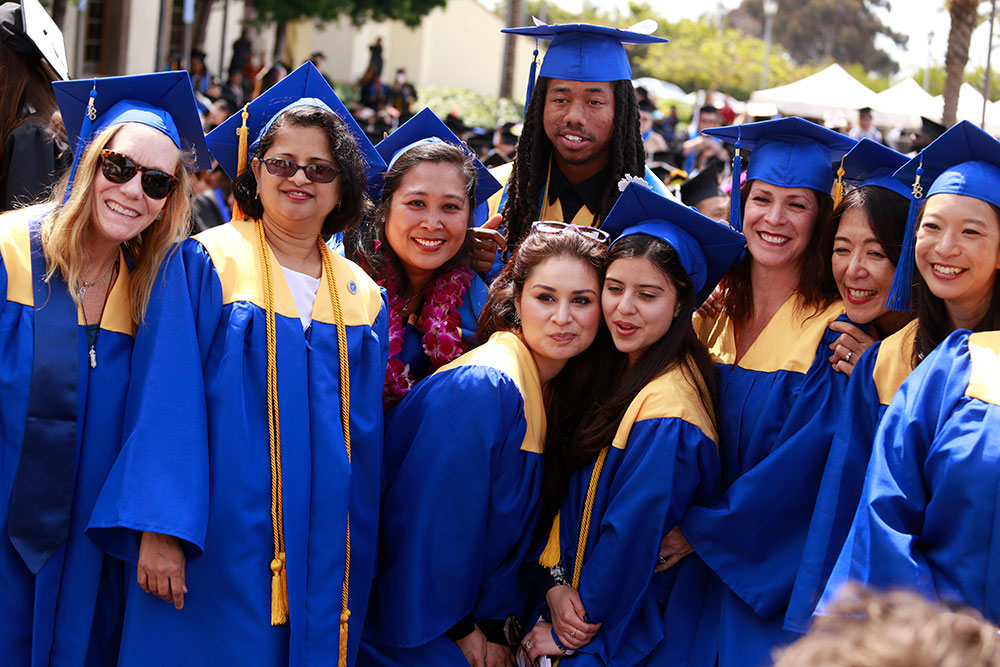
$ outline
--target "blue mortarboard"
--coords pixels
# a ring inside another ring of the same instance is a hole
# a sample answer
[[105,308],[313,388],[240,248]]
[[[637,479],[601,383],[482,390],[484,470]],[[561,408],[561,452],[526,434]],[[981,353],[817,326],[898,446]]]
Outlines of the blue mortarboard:
[[[248,104],[246,125],[249,131],[248,141],[254,145],[283,111],[295,106],[315,106],[332,111],[345,123],[356,141],[367,163],[366,174],[370,180],[386,166],[367,137],[320,72],[310,61],[306,62]],[[244,110],[239,110],[207,135],[206,139],[212,153],[231,179],[235,179],[243,165],[239,165],[239,130],[243,123],[242,114]],[[252,149],[247,158],[252,157]]]
[[208,151],[189,76],[186,71],[170,71],[148,74],[52,82],[70,144],[74,149],[74,159],[67,196],[68,197],[79,160],[86,145],[101,131],[113,125],[130,122],[145,124],[164,133],[183,151],[193,153],[195,161],[192,171],[211,169],[211,157]]
[[[589,24],[570,24],[548,25],[535,19],[536,26],[503,29],[502,32],[528,36],[552,41],[541,64],[540,76],[575,81],[596,81],[603,82],[632,79],[632,71],[623,44],[644,44],[664,42],[669,40],[650,34],[658,28],[654,21],[648,19],[626,29],[621,29]],[[533,61],[531,68],[526,102],[530,100],[534,82],[535,65]]]
[[843,180],[857,187],[866,186],[879,186],[893,191],[907,198],[911,197],[911,188],[892,176],[908,160],[906,156],[879,143],[865,138],[860,140],[857,145],[842,158]]
[[[949,129],[896,171],[894,177],[911,189],[911,201],[900,259],[886,305],[894,310],[905,311],[910,310],[913,282],[914,250],[917,212],[927,197],[941,193],[959,194],[981,200],[1000,207],[1000,141],[968,121],[962,121]],[[930,188],[924,193],[926,183],[931,183]]]
[[[473,207],[483,202],[502,187],[485,166],[478,160],[470,149],[428,108],[424,108],[375,146],[375,149],[387,165],[387,170],[407,150],[417,145],[436,141],[456,145],[472,156],[477,172],[477,188],[475,194],[475,202],[471,203]],[[370,190],[373,194],[372,198],[376,199],[384,181],[380,174],[370,182]]]
[[646,234],[663,240],[676,251],[695,288],[699,305],[704,301],[729,269],[741,257],[745,244],[745,237],[740,233],[699,213],[694,209],[667,198],[636,183],[629,183],[602,224],[602,229],[614,237],[614,242],[626,236],[637,234]]
[[[752,152],[746,180],[759,180],[780,187],[804,187],[830,194],[834,181],[833,162],[838,161],[857,144],[855,140],[798,117],[788,117],[769,121],[707,129],[702,132],[735,144],[737,152],[734,162],[734,181],[738,180],[741,148],[749,148]],[[730,224],[737,229],[742,229],[739,188],[733,187]]]

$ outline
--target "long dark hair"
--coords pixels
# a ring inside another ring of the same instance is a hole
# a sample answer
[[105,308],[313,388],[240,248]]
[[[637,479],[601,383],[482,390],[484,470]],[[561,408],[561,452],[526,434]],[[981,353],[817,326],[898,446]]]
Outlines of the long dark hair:
[[[426,143],[411,148],[401,155],[385,174],[380,197],[373,214],[357,228],[345,232],[345,247],[349,248],[354,258],[374,280],[379,281],[392,274],[398,282],[401,294],[406,294],[410,288],[409,281],[397,256],[388,242],[385,232],[386,221],[392,205],[393,196],[401,185],[407,172],[413,167],[422,162],[450,165],[457,170],[465,181],[464,190],[467,201],[469,221],[471,222],[475,206],[475,193],[477,186],[477,173],[471,155],[457,146],[445,143]],[[437,271],[450,270],[460,263],[468,263],[471,258],[471,237],[467,237],[461,249]]]
[[[480,315],[478,332],[481,340],[485,341],[496,331],[520,332],[520,328],[514,300],[520,297],[525,283],[535,268],[547,259],[565,257],[582,261],[593,271],[599,285],[603,282],[605,262],[604,247],[578,233],[566,231],[559,233],[532,233],[525,237],[504,269],[491,285],[489,297]],[[612,377],[624,358],[614,347],[607,329],[602,322],[599,326],[596,339],[587,350],[569,360],[564,368],[548,385],[546,395],[546,460],[550,447],[555,451],[566,449],[573,433],[600,396],[607,391],[604,381]]]
[[614,380],[600,383],[606,390],[568,437],[547,442],[545,453],[547,464],[544,503],[547,515],[553,515],[565,494],[571,473],[590,465],[604,447],[611,443],[628,407],[640,391],[656,378],[679,364],[693,386],[697,388],[706,411],[717,422],[719,387],[717,372],[706,348],[698,339],[691,324],[692,315],[697,307],[695,289],[675,250],[662,240],[641,233],[622,238],[610,250],[607,260],[609,268],[619,258],[645,258],[666,276],[677,291],[678,314],[665,334],[648,348],[634,364],[627,366],[620,357]]
[[[915,280],[914,297],[916,315],[918,320],[915,342],[911,362],[913,369],[942,342],[953,330],[951,320],[944,300],[934,295],[919,271],[914,271]],[[996,271],[994,277],[993,292],[989,307],[984,317],[976,325],[973,330],[977,332],[1000,330],[1000,271]],[[1000,208],[986,201],[993,212],[996,220],[1000,225]],[[919,229],[926,204],[918,212],[916,224]]]
[[[322,235],[328,236],[341,231],[357,222],[371,207],[366,195],[365,160],[354,138],[343,121],[333,112],[310,106],[297,106],[283,113],[273,123],[258,144],[255,157],[263,158],[274,142],[278,132],[287,127],[318,128],[326,134],[332,154],[340,170],[341,200],[327,216],[322,227]],[[259,219],[263,213],[263,207],[257,192],[258,183],[252,169],[247,168],[237,178],[233,187],[234,198],[249,219]]]
[[[545,132],[543,114],[550,78],[539,76],[525,114],[524,131],[520,137],[507,186],[507,201],[502,212],[508,231],[507,239],[510,246],[515,247],[527,233],[529,224],[538,218],[538,203],[547,182],[549,165],[553,147]],[[640,131],[638,106],[632,82],[625,80],[611,82],[615,101],[615,114],[609,167],[611,174],[601,196],[600,210],[595,212],[594,226],[604,220],[620,194],[617,184],[620,178],[626,174],[641,176],[645,169],[645,150]]]
[[842,217],[848,210],[859,209],[865,215],[876,240],[882,247],[887,257],[894,267],[898,265],[909,207],[908,199],[896,192],[879,186],[870,185],[856,188],[847,193],[832,214],[832,225],[834,233],[830,238],[829,252],[832,258],[833,242]]
[[[814,190],[818,204],[818,208],[810,239],[801,260],[801,271],[797,293],[804,298],[806,306],[813,308],[816,315],[840,297],[832,271],[832,247],[835,228],[831,220],[833,206],[830,194]],[[735,320],[743,320],[753,315],[753,303],[751,277],[752,257],[749,253],[729,271],[722,281],[724,292],[724,307],[728,316]],[[741,188],[741,219],[745,219],[745,208],[753,181],[747,181]]]

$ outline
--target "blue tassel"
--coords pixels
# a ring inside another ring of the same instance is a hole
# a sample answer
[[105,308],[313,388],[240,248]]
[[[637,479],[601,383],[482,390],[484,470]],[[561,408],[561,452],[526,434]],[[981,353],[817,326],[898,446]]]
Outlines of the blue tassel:
[[901,250],[899,261],[897,265],[892,286],[884,304],[886,308],[900,312],[911,312],[912,308],[913,274],[915,259],[915,242],[917,214],[923,202],[923,189],[919,182],[923,171],[921,154],[921,160],[917,167]]
[[525,107],[525,117],[527,114],[527,109],[530,102],[534,87],[536,78],[537,64],[538,56],[539,52],[537,46],[537,39],[536,42],[536,47],[533,52],[533,59],[529,71],[529,77],[527,87]]
[[81,128],[77,138],[76,145],[73,151],[73,160],[66,190],[64,195],[63,204],[69,199],[72,189],[80,159],[90,139],[90,135],[93,122],[97,117],[95,100],[97,95],[96,84],[96,78],[95,80],[90,95]]
[[742,232],[741,205],[741,146],[740,135],[741,131],[738,131],[738,136],[735,145],[735,154],[733,162],[731,195],[730,210],[730,224],[733,229]]

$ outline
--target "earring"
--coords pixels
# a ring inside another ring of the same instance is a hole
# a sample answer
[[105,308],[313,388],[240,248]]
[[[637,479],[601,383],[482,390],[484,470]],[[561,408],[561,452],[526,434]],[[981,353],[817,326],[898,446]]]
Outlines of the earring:
[[163,219],[163,214],[162,212],[156,216],[156,220],[158,220],[158,221]]

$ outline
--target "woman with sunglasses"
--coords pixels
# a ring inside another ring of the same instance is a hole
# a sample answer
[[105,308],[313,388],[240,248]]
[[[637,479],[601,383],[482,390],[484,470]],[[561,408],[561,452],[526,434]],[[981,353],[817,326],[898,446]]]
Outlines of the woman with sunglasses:
[[386,374],[384,401],[387,411],[396,405],[415,383],[476,345],[476,321],[486,299],[487,287],[471,267],[471,238],[467,234],[475,206],[501,187],[467,148],[427,107],[374,147],[388,164],[374,213],[354,239],[348,238],[354,259],[386,290],[389,307],[390,359]]
[[601,384],[615,388],[581,422],[570,437],[547,448],[546,500],[554,499],[560,510],[542,511],[553,527],[539,562],[549,573],[542,617],[521,643],[530,658],[565,655],[560,664],[636,665],[641,664],[686,664],[686,647],[706,591],[680,566],[662,574],[652,572],[662,537],[677,525],[691,503],[707,504],[716,499],[720,467],[717,444],[717,371],[690,324],[695,309],[744,249],[743,235],[634,183],[625,188],[601,229],[619,236],[610,247],[602,297],[603,314],[617,350],[618,369]]
[[6,665],[115,664],[126,580],[122,562],[106,556],[84,533],[96,500],[119,451],[135,331],[147,320],[153,280],[169,248],[186,234],[189,217],[189,171],[200,167],[183,156],[189,152],[204,167],[209,161],[187,73],[173,73],[56,83],[56,95],[76,148],[74,168],[60,183],[49,202],[0,217],[0,347],[0,509],[0,619],[0,652]]
[[418,384],[389,416],[386,430],[385,477],[378,566],[359,664],[375,666],[510,665],[519,634],[512,627],[528,599],[517,574],[527,554],[537,520],[543,473],[542,455],[549,435],[577,421],[597,396],[593,372],[600,360],[589,349],[600,328],[600,284],[605,246],[590,236],[607,237],[597,229],[552,229],[537,223],[492,287],[480,320],[480,336],[488,340]]
[[[348,114],[315,67],[307,62],[209,135],[208,142],[220,164],[235,177],[236,202],[248,218],[214,228],[184,241],[164,266],[150,302],[148,321],[137,337],[123,451],[95,509],[91,533],[105,548],[138,565],[125,610],[119,665],[236,664],[354,664],[374,568],[382,441],[382,388],[387,354],[386,315],[379,289],[357,266],[329,251],[322,238],[357,222],[366,205],[364,159]],[[236,145],[239,134],[254,140],[250,147]],[[240,155],[251,158],[240,175]],[[378,168],[377,155],[367,143],[367,152]]]
[[931,183],[918,213],[914,204],[894,285],[894,305],[909,306],[912,266],[917,268],[915,296],[917,319],[909,356],[896,362],[913,370],[899,388],[879,423],[853,521],[823,594],[821,608],[848,578],[879,587],[908,587],[932,598],[974,607],[993,622],[1000,621],[999,590],[994,575],[1000,552],[995,541],[998,494],[998,369],[1000,317],[1000,143],[972,124],[964,121],[948,130],[896,173],[902,182]]
[[689,664],[750,667],[770,664],[771,649],[796,638],[781,628],[848,377],[829,363],[829,346],[840,333],[827,330],[844,312],[831,272],[828,239],[834,176],[831,165],[855,145],[853,140],[796,117],[705,131],[752,150],[745,186],[737,190],[731,209],[732,225],[747,235],[747,254],[723,279],[724,311],[710,318],[696,318],[695,329],[710,351],[720,373],[719,435],[722,466],[722,496],[712,505],[691,507],[679,526],[665,538],[660,555],[668,559],[694,551],[713,574],[711,594],[698,628],[698,643]]

